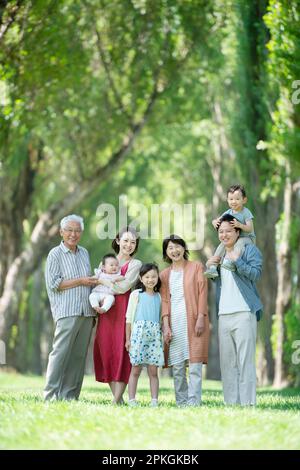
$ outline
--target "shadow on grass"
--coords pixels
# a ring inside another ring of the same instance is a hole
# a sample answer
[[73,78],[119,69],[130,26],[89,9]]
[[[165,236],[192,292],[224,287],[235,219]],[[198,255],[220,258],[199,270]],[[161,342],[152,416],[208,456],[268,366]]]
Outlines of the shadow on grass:
[[[275,390],[257,390],[257,402],[256,409],[269,410],[292,411],[300,411],[300,390],[288,388],[289,389]],[[219,390],[210,389],[206,391],[204,389],[204,394],[208,401],[207,404],[209,406],[225,406],[223,403],[223,393]],[[211,398],[211,394],[213,394],[214,398]]]
[[18,394],[17,396],[14,396],[10,394],[2,394],[4,395],[0,395],[0,399],[1,401],[9,403],[9,404],[14,403],[43,403],[44,401],[43,397],[42,396],[32,395],[22,395]]
[[[256,410],[300,411],[300,389],[287,388],[282,390],[268,389],[258,389]],[[88,405],[105,406],[112,406],[112,396],[109,387],[95,385],[84,387],[80,396],[78,403],[83,403]],[[37,403],[44,403],[42,392],[26,391],[20,392],[19,390],[15,393],[10,390],[0,393],[0,400],[11,404],[24,403],[32,404]],[[202,406],[209,408],[224,408],[223,395],[221,389],[203,388],[203,399]],[[160,406],[180,410],[176,405],[173,387],[163,386],[160,389],[160,395],[161,399]],[[140,400],[142,408],[149,408],[150,394],[150,390],[148,386],[144,384],[138,387],[137,398]],[[127,392],[125,392],[125,400],[127,403]],[[62,402],[53,402],[54,405]]]
[[[107,388],[94,386],[85,386],[83,390],[84,390],[85,393],[105,393],[111,395],[111,391],[108,385]],[[160,394],[161,393],[173,393],[173,389],[169,387],[159,387]],[[138,385],[138,390],[139,392],[146,393],[150,391],[150,387],[146,386],[147,385],[143,386]],[[127,388],[126,388],[125,393],[126,395],[126,392]]]
[[258,403],[257,407],[261,409],[269,409],[285,411],[300,411],[300,393],[293,389],[285,389],[283,390],[273,390],[258,391],[257,397],[258,399]]
[[281,390],[275,389],[258,389],[258,393],[260,394],[271,395],[279,395],[283,397],[289,396],[290,397],[298,397],[300,400],[300,388],[286,388],[284,389],[279,389]]
[[[92,386],[84,388],[84,402],[92,404],[106,404],[111,405],[112,396],[109,388],[105,389]],[[203,405],[210,408],[217,407],[224,407],[222,391],[219,390],[203,389]],[[174,389],[170,387],[160,387],[159,391],[160,401],[160,406],[180,410],[181,408],[176,405],[175,398]],[[151,399],[149,387],[142,385],[144,386],[138,386],[137,395],[137,400],[140,402],[141,408],[148,408]],[[126,389],[124,396],[125,402],[127,402],[128,397]],[[97,394],[102,395],[100,399],[94,398]],[[105,399],[103,399],[102,396],[105,395]],[[92,399],[91,395],[94,396]]]
[[67,403],[72,405],[81,404],[94,405],[101,406],[103,405],[108,406],[112,405],[112,400],[100,397],[97,399],[93,399],[86,397],[85,398],[82,394],[78,400],[62,400],[48,401],[44,401],[43,397],[39,397],[31,395],[21,396],[11,396],[8,398],[0,395],[0,400],[5,401],[11,405],[16,404],[44,404],[48,406],[54,407],[61,403],[67,404]]

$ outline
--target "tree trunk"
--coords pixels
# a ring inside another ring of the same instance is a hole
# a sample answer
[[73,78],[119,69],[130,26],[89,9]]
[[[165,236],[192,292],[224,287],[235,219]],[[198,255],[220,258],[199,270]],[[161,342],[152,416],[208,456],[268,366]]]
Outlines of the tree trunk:
[[[1,197],[0,202],[0,251],[3,255],[5,252],[5,256],[1,256],[0,271],[0,297],[3,293],[5,280],[10,266],[20,253],[22,244],[22,233],[20,237],[20,232],[19,228],[20,227],[16,228],[17,222],[13,217],[13,212],[11,204],[7,204]],[[1,187],[1,191],[5,191],[6,188]]]
[[272,164],[267,151],[258,151],[256,142],[268,140],[267,131],[267,123],[270,118],[269,112],[265,102],[267,77],[265,67],[267,56],[266,44],[269,38],[267,29],[263,19],[267,9],[268,1],[256,0],[252,2],[238,2],[238,8],[240,19],[238,27],[239,53],[239,63],[237,83],[240,88],[243,114],[243,118],[240,123],[240,138],[241,170],[245,180],[249,185],[247,189],[249,200],[254,207],[254,224],[257,237],[258,248],[262,251],[264,264],[262,278],[258,285],[264,305],[264,316],[259,323],[258,336],[258,376],[260,384],[272,383],[274,370],[271,342],[272,316],[275,311],[276,275],[275,236],[275,225],[278,219],[278,202],[270,197],[263,205],[259,197],[271,172]]
[[258,325],[258,349],[257,372],[259,385],[268,385],[273,382],[274,374],[274,361],[271,340],[273,317],[275,310],[275,303],[277,288],[276,252],[276,225],[280,212],[278,199],[271,198],[263,205],[258,203],[255,208],[256,215],[255,222],[255,229],[257,236],[257,244],[263,255],[263,268],[262,277],[258,284],[258,289],[262,298],[263,308],[263,316]]
[[[215,100],[212,112],[214,116],[216,125],[219,133],[218,138],[212,142],[213,148],[213,158],[209,160],[209,164],[213,181],[212,200],[212,205],[209,209],[210,213],[207,219],[209,224],[211,219],[217,217],[222,211],[222,206],[224,201],[223,172],[223,162],[230,158],[230,148],[227,141],[221,107],[219,102]],[[215,287],[213,283],[209,281],[208,301],[209,307],[211,331],[209,349],[209,359],[206,374],[207,379],[216,380],[221,380],[219,351],[218,330],[218,322],[216,310]],[[215,234],[215,247],[211,243],[205,245],[205,252],[206,258],[212,256],[218,243],[217,231]]]
[[41,263],[38,268],[34,273],[32,277],[32,283],[29,300],[28,310],[29,314],[28,331],[28,343],[25,348],[27,360],[27,370],[35,374],[41,375],[43,371],[41,357],[41,339],[45,318],[44,313],[45,305],[45,300],[41,294],[43,292],[44,284],[44,274]]
[[[297,240],[296,247],[297,245],[296,254],[296,260],[297,272],[296,270],[297,278],[297,282],[295,288],[295,303],[299,305],[300,305],[300,225],[299,220],[295,223],[297,223]],[[300,182],[297,182],[294,186],[293,188],[295,200],[295,215],[299,217],[300,211]]]
[[275,370],[274,385],[277,389],[288,384],[286,367],[284,361],[284,353],[285,331],[284,316],[291,303],[292,286],[291,271],[291,248],[290,244],[291,222],[291,217],[293,196],[289,162],[286,165],[286,174],[284,196],[283,218],[280,230],[280,241],[277,258],[278,274],[278,287],[276,301],[276,336]]
[[[19,256],[21,247],[21,240],[19,237],[19,230],[14,229],[18,221],[13,221],[12,213],[9,208],[6,207],[7,211],[2,212],[2,222],[5,216],[5,223],[1,223],[0,244],[0,252],[6,255],[1,257],[0,274],[0,300],[4,291],[5,279],[6,281],[9,268],[13,263],[15,259]],[[0,337],[6,343],[6,359],[9,365],[13,367],[16,361],[12,359],[12,351],[15,350],[17,335],[15,330],[12,339],[11,336],[11,326],[10,326],[8,331]],[[19,315],[20,311],[19,308],[15,308],[10,314],[10,325],[16,325],[19,323]],[[1,204],[1,208],[3,211],[3,204]],[[1,315],[0,317],[0,325],[1,323]]]

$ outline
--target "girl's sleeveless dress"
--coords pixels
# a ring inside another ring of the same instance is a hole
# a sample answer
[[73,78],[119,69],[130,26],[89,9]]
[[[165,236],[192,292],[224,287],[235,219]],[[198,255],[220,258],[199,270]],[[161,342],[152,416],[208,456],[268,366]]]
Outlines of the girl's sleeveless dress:
[[[128,383],[131,370],[131,366],[128,353],[125,348],[126,330],[126,312],[130,293],[130,289],[127,293],[115,295],[115,304],[109,309],[107,313],[99,315],[94,344],[94,365],[96,381],[105,383],[114,382],[114,381]],[[125,276],[128,268],[128,262],[121,267],[121,275]]]
[[162,366],[164,362],[163,346],[160,319],[160,310],[161,302],[160,295],[157,293],[151,295],[145,292],[140,292],[135,318],[132,327],[131,342],[129,355],[131,364],[135,366],[140,365],[149,365]]

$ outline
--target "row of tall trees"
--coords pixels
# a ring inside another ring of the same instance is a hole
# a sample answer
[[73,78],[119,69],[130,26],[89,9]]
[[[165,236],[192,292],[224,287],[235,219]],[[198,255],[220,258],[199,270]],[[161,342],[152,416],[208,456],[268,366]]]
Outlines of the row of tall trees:
[[[299,384],[300,376],[297,366],[292,360],[295,340],[300,339],[299,304],[300,289],[299,162],[299,107],[296,88],[299,69],[299,1],[267,0],[186,1],[156,0],[107,0],[15,1],[2,2],[0,13],[0,113],[1,183],[0,206],[0,336],[7,344],[8,365],[23,371],[42,372],[51,340],[51,320],[43,283],[43,264],[48,250],[58,242],[57,227],[60,218],[72,211],[83,213],[89,227],[84,233],[83,244],[89,248],[94,266],[109,247],[109,240],[99,241],[96,234],[98,204],[105,202],[118,206],[120,193],[127,195],[131,217],[133,204],[139,202],[150,209],[153,204],[203,204],[206,214],[204,249],[193,252],[193,256],[205,260],[213,251],[218,239],[208,221],[226,209],[226,187],[237,181],[245,185],[249,200],[248,205],[254,213],[258,244],[264,256],[264,274],[260,286],[266,313],[259,327],[258,367],[260,383]],[[219,376],[213,288],[210,297],[213,330],[208,376],[215,378]],[[148,239],[141,244],[140,258],[161,263],[160,239]]]

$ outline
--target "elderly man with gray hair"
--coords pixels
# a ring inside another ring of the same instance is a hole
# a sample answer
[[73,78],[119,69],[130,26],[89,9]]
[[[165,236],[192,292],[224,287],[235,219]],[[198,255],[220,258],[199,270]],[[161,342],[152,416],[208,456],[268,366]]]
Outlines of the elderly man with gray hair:
[[94,323],[95,313],[89,303],[90,288],[99,282],[92,276],[89,255],[86,249],[78,245],[84,226],[83,219],[75,214],[62,218],[60,225],[61,243],[50,251],[47,258],[45,274],[47,291],[55,326],[53,348],[49,356],[44,393],[45,400],[64,400],[78,399],[81,390],[88,347]]

